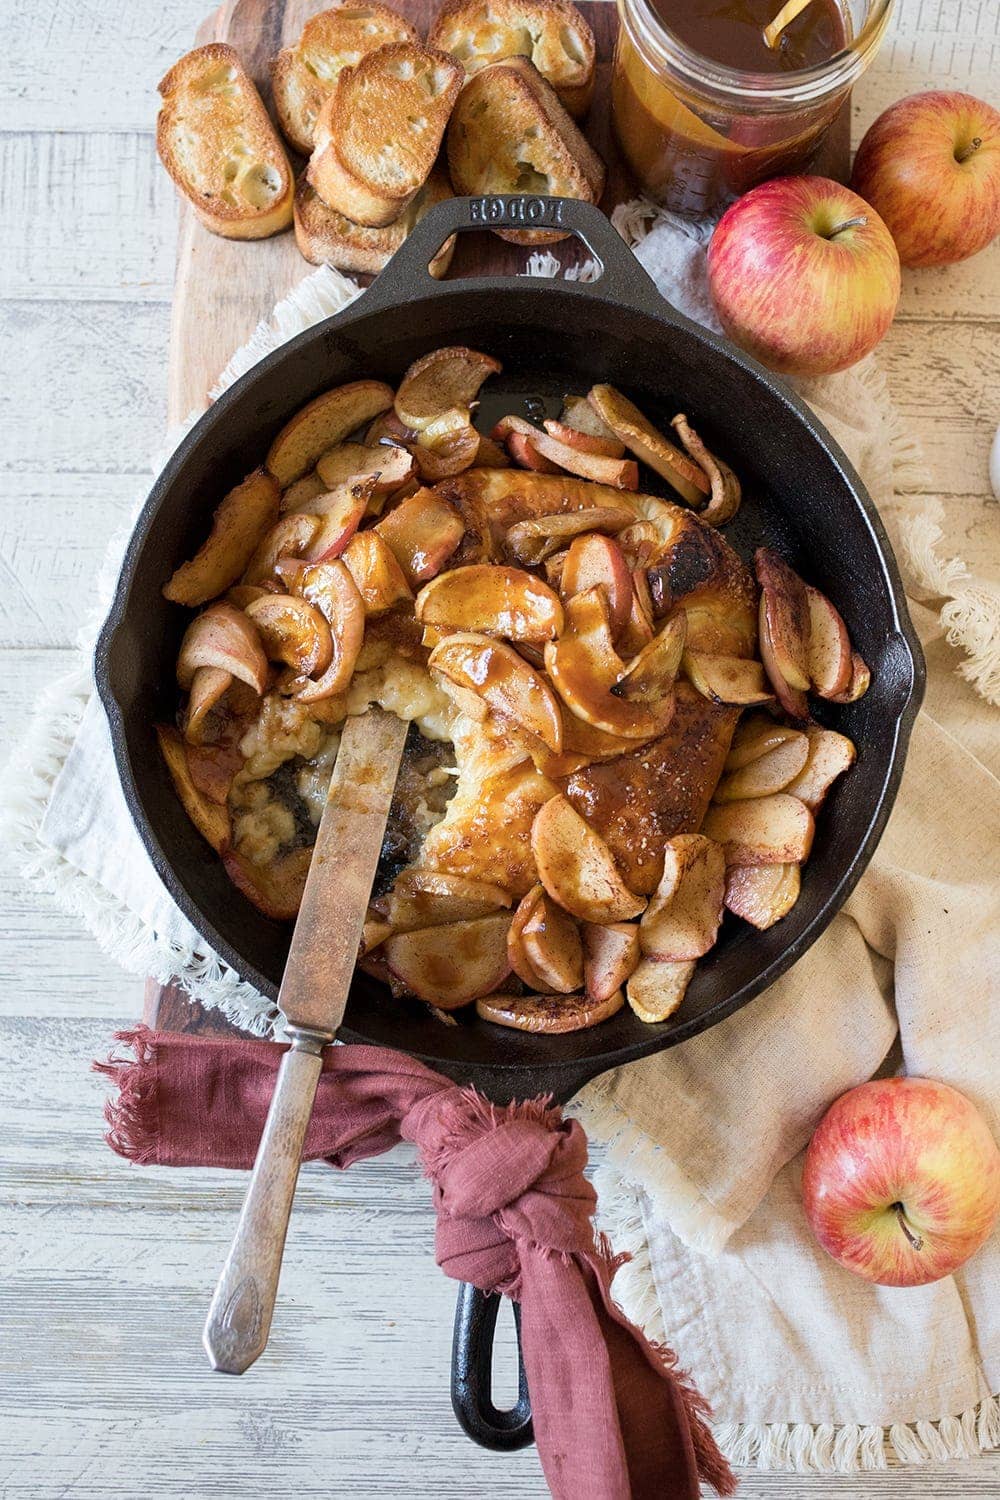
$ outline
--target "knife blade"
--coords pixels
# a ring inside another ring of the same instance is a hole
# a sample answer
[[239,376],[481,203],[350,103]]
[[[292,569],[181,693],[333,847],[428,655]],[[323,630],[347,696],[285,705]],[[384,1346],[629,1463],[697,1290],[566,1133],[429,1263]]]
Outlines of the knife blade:
[[305,1138],[321,1070],[323,1048],[334,1039],[343,1017],[408,727],[407,723],[375,707],[345,724],[278,996],[290,1047],[283,1056],[240,1219],[206,1319],[202,1341],[212,1367],[223,1373],[242,1374],[267,1346],[288,1223]]

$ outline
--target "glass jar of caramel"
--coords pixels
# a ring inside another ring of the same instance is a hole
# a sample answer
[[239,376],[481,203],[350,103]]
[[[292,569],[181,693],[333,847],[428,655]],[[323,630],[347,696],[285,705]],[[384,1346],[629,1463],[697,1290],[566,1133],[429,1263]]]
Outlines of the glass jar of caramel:
[[826,130],[875,53],[886,27],[893,0],[810,0],[771,47],[764,39],[764,28],[781,10],[781,0],[617,0],[620,24],[613,69],[612,94],[613,125],[621,149],[644,191],[653,199],[678,212],[696,215],[711,213],[764,178],[806,169]]

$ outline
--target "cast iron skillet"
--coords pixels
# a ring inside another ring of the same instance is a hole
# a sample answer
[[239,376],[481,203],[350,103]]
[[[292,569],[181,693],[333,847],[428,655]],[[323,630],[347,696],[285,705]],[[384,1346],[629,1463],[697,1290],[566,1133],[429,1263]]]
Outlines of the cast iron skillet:
[[[819,818],[814,852],[804,870],[800,900],[781,924],[761,934],[727,916],[716,948],[700,964],[680,1009],[663,1025],[644,1025],[627,1008],[595,1029],[553,1038],[511,1031],[471,1018],[447,1028],[421,1008],[394,1003],[379,982],[356,975],[341,1038],[395,1047],[501,1101],[548,1092],[565,1101],[596,1075],[694,1036],[739,1009],[786,971],[821,934],[866,868],[892,808],[923,687],[923,662],[892,553],[876,510],[844,453],[782,381],[669,306],[599,210],[575,201],[520,196],[448,200],[429,212],[361,301],[281,347],[228,390],[189,434],[154,485],[130,544],[112,610],[98,643],[96,669],[126,799],[153,864],[182,911],[224,960],[265,994],[276,997],[291,928],[263,917],[230,884],[220,863],[181,812],[151,728],[174,713],[173,669],[187,612],[164,601],[160,589],[177,564],[195,552],[219,497],[262,461],[272,437],[293,412],[328,387],[367,375],[396,383],[413,358],[444,344],[468,344],[498,357],[505,367],[483,403],[484,427],[531,394],[555,413],[565,391],[584,393],[595,380],[619,385],[662,425],[683,409],[707,443],[731,463],[743,481],[745,502],[725,535],[747,558],[760,543],[774,546],[837,605],[872,672],[872,687],[859,703],[844,707],[816,704],[817,717],[848,734],[858,747],[857,765],[835,787]],[[486,225],[560,226],[577,234],[604,269],[596,284],[489,276],[437,283],[425,268],[448,234]],[[490,1347],[497,1306],[465,1287],[458,1309],[453,1398],[466,1431],[491,1447],[516,1447],[531,1439],[526,1392],[511,1413],[498,1413],[490,1400]]]

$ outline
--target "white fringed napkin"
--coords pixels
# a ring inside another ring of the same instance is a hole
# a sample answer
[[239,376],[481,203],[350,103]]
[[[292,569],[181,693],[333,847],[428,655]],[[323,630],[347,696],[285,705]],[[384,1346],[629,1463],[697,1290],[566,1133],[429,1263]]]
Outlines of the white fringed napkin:
[[[977,734],[972,696],[946,664],[932,680],[929,704],[939,721],[922,716],[901,804],[873,871],[819,944],[776,988],[707,1036],[590,1088],[579,1103],[593,1137],[612,1142],[603,1195],[609,1230],[636,1257],[616,1285],[632,1314],[656,1329],[661,1322],[716,1407],[723,1444],[736,1461],[823,1468],[882,1464],[884,1428],[902,1458],[972,1450],[996,1440],[998,1279],[995,1252],[979,1256],[960,1291],[953,1281],[918,1293],[880,1293],[854,1281],[814,1251],[798,1209],[794,1158],[831,1097],[878,1069],[893,1046],[892,955],[907,1059],[962,1086],[988,1108],[999,1074],[985,1036],[984,941],[959,870],[963,838],[980,834],[997,788],[991,775],[951,737],[947,715],[970,737]],[[170,901],[134,833],[115,776],[104,715],[91,694],[92,630],[85,633],[78,672],[48,692],[7,780],[12,835],[28,872],[85,922],[105,950],[136,974],[180,978],[191,992],[260,1035],[273,1023],[273,1007],[210,952]],[[803,391],[851,455],[903,542],[903,554],[924,587],[951,598],[945,626],[969,652],[959,669],[986,694],[998,694],[996,601],[977,602],[959,564],[937,562],[934,514],[912,508],[898,494],[917,473],[918,455],[901,435],[876,362],[872,361]],[[704,232],[661,214],[649,234],[645,210],[631,205],[616,220],[668,297],[693,316],[710,321],[704,290]],[[358,288],[326,267],[306,279],[233,359],[218,385],[223,388],[283,339],[347,304]],[[926,640],[939,656],[942,626],[931,611],[917,610]],[[933,942],[903,943],[934,912]],[[110,554],[102,601],[105,609],[123,548]],[[948,804],[922,854],[922,820],[939,812]],[[534,274],[554,274],[555,262],[536,256]],[[974,869],[984,871],[990,850],[979,848]],[[959,965],[952,960],[959,943],[972,944]]]

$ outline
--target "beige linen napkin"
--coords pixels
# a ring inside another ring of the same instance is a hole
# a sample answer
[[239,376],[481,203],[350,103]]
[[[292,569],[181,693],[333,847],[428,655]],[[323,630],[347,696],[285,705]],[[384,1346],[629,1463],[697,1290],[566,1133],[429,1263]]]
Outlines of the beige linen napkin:
[[[656,1337],[668,1334],[715,1408],[719,1439],[734,1462],[797,1468],[882,1467],[886,1448],[904,1460],[968,1454],[1000,1441],[1000,1244],[996,1236],[959,1275],[922,1289],[874,1288],[852,1276],[823,1254],[810,1234],[799,1200],[800,1152],[836,1095],[881,1070],[899,1068],[951,1082],[979,1104],[1000,1137],[1000,1055],[996,1017],[1000,994],[1000,716],[956,677],[935,612],[914,604],[913,615],[927,647],[930,679],[925,709],[919,716],[897,805],[869,871],[821,939],[786,977],[726,1022],[672,1051],[597,1081],[580,1101],[580,1113],[593,1135],[611,1140],[611,1162],[600,1181],[602,1214],[614,1242],[635,1257],[614,1285],[627,1310]],[[803,383],[802,392],[849,452],[890,524],[907,508],[892,484],[916,457],[893,441],[892,414],[872,363],[828,381]],[[662,223],[639,251],[654,277],[694,314],[711,319],[699,297],[700,253],[690,229]]]

